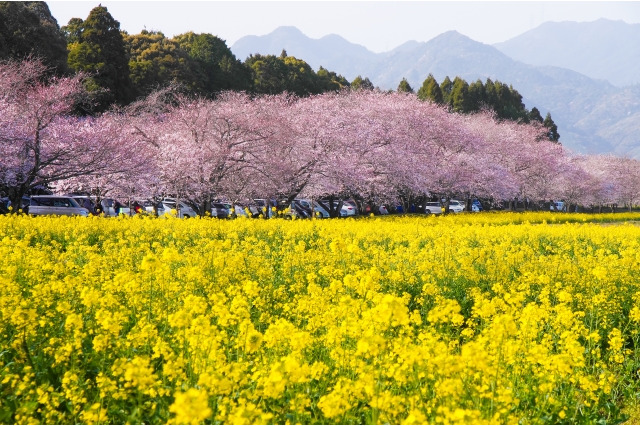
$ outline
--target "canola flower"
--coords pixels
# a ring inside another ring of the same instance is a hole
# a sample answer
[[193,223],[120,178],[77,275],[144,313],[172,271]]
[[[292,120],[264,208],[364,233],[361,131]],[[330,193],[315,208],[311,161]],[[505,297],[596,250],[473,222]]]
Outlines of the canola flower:
[[[400,217],[305,221],[125,218],[68,218],[0,216],[0,422],[21,424],[124,423],[180,424],[391,423],[397,424],[570,423],[620,422],[622,408],[636,406],[640,368],[640,228],[634,224],[640,214],[592,215],[536,213],[503,213],[436,217]],[[598,223],[615,220],[621,223],[603,226]]]

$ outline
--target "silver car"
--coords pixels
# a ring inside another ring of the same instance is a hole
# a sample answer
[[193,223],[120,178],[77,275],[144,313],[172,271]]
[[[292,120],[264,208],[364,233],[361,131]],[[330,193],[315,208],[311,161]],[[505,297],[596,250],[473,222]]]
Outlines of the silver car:
[[32,215],[49,215],[72,216],[76,215],[85,217],[89,216],[89,210],[80,206],[71,196],[36,195],[31,197],[28,213]]
[[424,213],[437,215],[442,214],[442,207],[440,203],[440,202],[435,201],[437,202],[426,202],[424,205]]
[[457,200],[453,200],[452,198],[449,203],[449,211],[455,213],[460,213],[464,211],[465,207],[465,206],[464,202]]
[[181,202],[178,203],[176,199],[172,198],[166,198],[162,200],[162,210],[158,208],[158,215],[161,216],[165,213],[168,213],[173,210],[176,210],[178,218],[192,218],[197,217],[197,212],[191,207],[185,203]]

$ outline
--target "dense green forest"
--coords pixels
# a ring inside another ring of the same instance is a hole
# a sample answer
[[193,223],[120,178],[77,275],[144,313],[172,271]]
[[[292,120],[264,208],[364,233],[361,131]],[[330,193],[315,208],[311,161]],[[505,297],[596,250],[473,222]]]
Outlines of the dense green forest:
[[[124,105],[169,84],[178,84],[184,91],[210,98],[225,90],[243,91],[255,94],[275,94],[287,91],[301,97],[348,88],[355,90],[374,90],[376,86],[366,77],[359,76],[350,82],[343,76],[321,67],[316,72],[304,60],[288,55],[284,49],[279,56],[254,54],[242,61],[233,54],[225,41],[212,34],[188,32],[168,39],[162,32],[144,30],[139,34],[131,35],[121,30],[119,22],[102,6],[95,7],[85,19],[73,18],[61,28],[44,2],[5,2],[0,2],[0,60],[37,57],[50,67],[53,74],[62,75],[82,71],[90,75],[86,83],[93,96],[91,104],[93,112],[104,111],[114,104]],[[430,73],[416,93],[419,99],[432,101],[449,107],[452,112],[469,113],[488,108],[493,109],[499,118],[523,122],[539,121],[549,129],[549,140],[559,141],[557,127],[549,114],[543,119],[537,108],[526,109],[521,96],[513,87],[498,81],[475,82],[469,83],[456,76],[452,81],[448,76],[439,84]],[[404,78],[397,87],[398,92],[415,92]]]

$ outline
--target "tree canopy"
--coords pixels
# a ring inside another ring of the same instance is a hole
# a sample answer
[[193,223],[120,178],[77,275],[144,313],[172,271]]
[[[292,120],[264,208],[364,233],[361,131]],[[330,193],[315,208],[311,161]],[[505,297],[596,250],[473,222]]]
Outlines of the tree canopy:
[[370,81],[368,77],[362,78],[362,76],[358,75],[351,83],[351,88],[354,90],[374,90],[374,86],[372,82]]
[[397,91],[401,93],[414,93],[413,89],[410,85],[406,78],[403,78],[399,84],[397,88]]
[[224,90],[249,90],[251,73],[248,67],[236,58],[224,41],[218,37],[207,33],[197,34],[190,32],[176,36],[172,39],[186,52],[191,61],[195,62],[198,78],[202,86],[201,93],[210,96]]
[[133,89],[129,73],[129,62],[123,36],[120,30],[120,24],[111,16],[106,7],[98,6],[91,10],[86,20],[72,19],[69,26],[61,28],[68,36],[68,64],[74,71],[83,71],[89,74],[87,87],[94,97],[98,110],[104,110],[114,103],[123,105],[133,100]]
[[37,57],[46,65],[53,68],[54,73],[61,75],[68,72],[66,44],[65,38],[56,21],[52,16],[46,3],[31,1],[24,2],[2,1],[0,5],[0,59],[11,59],[22,60],[28,57]]
[[124,35],[125,44],[130,55],[129,64],[130,79],[138,96],[150,94],[153,90],[164,86],[169,83],[177,83],[194,92],[205,92],[205,87],[202,83],[204,79],[199,79],[198,70],[194,62],[175,40],[168,39],[160,32],[154,32],[143,31],[138,35]]
[[340,75],[320,67],[317,73],[303,60],[288,55],[284,49],[279,56],[254,54],[248,57],[244,63],[251,69],[253,81],[252,91],[258,94],[275,94],[287,92],[302,96],[307,96],[332,91],[336,91],[349,86],[348,81]]

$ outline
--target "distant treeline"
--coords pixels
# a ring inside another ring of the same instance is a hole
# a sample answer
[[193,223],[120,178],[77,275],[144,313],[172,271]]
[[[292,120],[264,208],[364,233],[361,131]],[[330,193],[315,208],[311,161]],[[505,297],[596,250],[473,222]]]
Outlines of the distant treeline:
[[[275,94],[287,91],[301,97],[349,88],[359,90],[374,90],[374,85],[368,78],[359,76],[350,82],[345,77],[322,67],[316,72],[303,60],[288,55],[284,49],[279,56],[254,54],[242,61],[236,58],[224,41],[218,37],[207,33],[197,34],[190,32],[167,39],[162,32],[143,30],[140,34],[130,35],[120,29],[120,25],[103,6],[94,7],[86,19],[74,18],[60,28],[45,2],[0,2],[0,60],[38,57],[59,76],[83,71],[91,76],[86,83],[93,99],[83,110],[93,112],[105,111],[114,104],[123,106],[168,84],[178,84],[190,93],[212,99],[223,90],[242,91],[254,94]],[[525,122],[536,120],[543,122],[549,130],[549,138],[558,142],[559,136],[549,113],[544,120],[536,107],[529,112],[522,102],[522,96],[512,87],[498,81],[475,82],[470,84],[457,76],[452,82],[447,76],[440,85],[430,74],[416,94],[420,99],[448,105],[453,112],[470,113],[484,109],[493,109],[499,118]],[[414,91],[405,79],[398,86],[398,91]]]

